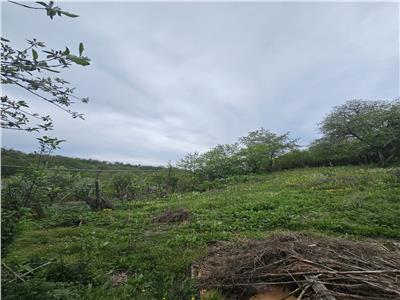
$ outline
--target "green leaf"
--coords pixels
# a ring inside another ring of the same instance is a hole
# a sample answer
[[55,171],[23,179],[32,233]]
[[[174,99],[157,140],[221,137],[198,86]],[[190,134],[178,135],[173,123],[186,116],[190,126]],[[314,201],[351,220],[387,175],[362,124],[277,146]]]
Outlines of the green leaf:
[[60,13],[66,16],[73,18],[79,17],[79,15],[74,14],[64,11],[60,11]]
[[50,72],[57,73],[61,73],[59,71],[46,67],[41,67],[44,69]]
[[41,5],[47,8],[48,5],[44,2],[38,1],[36,3]]
[[84,50],[84,46],[82,42],[79,44],[79,56],[82,56],[82,54]]
[[70,53],[70,51],[68,47],[66,47],[65,51],[62,53],[65,55],[69,55]]
[[80,65],[85,66],[90,64],[89,61],[90,61],[89,58],[85,57],[78,57],[74,55],[68,55],[67,57],[73,62]]
[[33,270],[32,267],[26,264],[26,265],[23,266],[23,268],[27,271],[32,271]]
[[21,100],[22,101],[19,101],[17,102],[19,106],[24,107],[29,107],[26,102]]
[[38,56],[38,54],[36,50],[32,49],[32,56],[34,60],[37,60]]

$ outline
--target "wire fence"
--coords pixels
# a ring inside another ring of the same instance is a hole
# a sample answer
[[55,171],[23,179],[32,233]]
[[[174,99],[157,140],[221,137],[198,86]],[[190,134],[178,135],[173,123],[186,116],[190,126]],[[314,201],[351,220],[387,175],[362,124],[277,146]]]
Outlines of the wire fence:
[[[98,173],[109,172],[113,173],[118,172],[132,172],[145,171],[149,172],[154,171],[158,171],[156,170],[149,170],[139,169],[135,170],[123,169],[92,169],[72,168],[66,168],[62,167],[56,168],[53,167],[49,168],[43,168],[47,170],[71,172],[91,172]],[[1,165],[1,168],[5,168],[24,169],[28,169],[26,170],[32,169],[36,169],[36,167],[32,167],[13,165]]]

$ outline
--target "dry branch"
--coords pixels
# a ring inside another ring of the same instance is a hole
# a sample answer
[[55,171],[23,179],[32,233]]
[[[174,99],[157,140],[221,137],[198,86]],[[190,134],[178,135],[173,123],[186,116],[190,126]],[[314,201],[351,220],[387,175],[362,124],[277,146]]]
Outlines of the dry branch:
[[198,284],[201,289],[219,288],[227,299],[237,299],[237,295],[241,295],[244,289],[253,288],[258,292],[262,292],[272,285],[281,285],[287,288],[300,299],[364,299],[368,300],[381,299],[399,299],[400,293],[400,251],[395,249],[390,250],[377,243],[363,243],[337,239],[317,238],[303,234],[288,234],[273,236],[263,241],[248,241],[239,245],[234,245],[230,243],[220,244],[210,249],[208,258],[198,267]]

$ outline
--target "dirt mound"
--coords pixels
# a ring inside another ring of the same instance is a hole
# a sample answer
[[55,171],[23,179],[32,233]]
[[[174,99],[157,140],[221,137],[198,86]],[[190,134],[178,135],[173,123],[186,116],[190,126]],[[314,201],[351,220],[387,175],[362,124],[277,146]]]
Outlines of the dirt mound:
[[272,287],[282,287],[290,291],[290,295],[300,299],[400,299],[400,249],[394,245],[385,245],[371,242],[364,243],[338,239],[319,238],[303,234],[283,234],[272,236],[264,241],[249,241],[239,246],[226,243],[212,248],[206,260],[196,268],[199,287],[206,290],[218,288],[227,299],[248,299],[252,296],[272,289]]
[[66,227],[79,227],[87,223],[86,222],[81,216],[78,217],[73,217],[67,218],[63,220],[58,221],[53,223],[53,222],[47,225],[45,225],[45,228],[49,228]]
[[180,208],[176,209],[168,209],[166,210],[162,213],[152,218],[153,222],[162,223],[175,223],[187,221],[190,221],[191,217],[191,215],[190,211],[184,208]]

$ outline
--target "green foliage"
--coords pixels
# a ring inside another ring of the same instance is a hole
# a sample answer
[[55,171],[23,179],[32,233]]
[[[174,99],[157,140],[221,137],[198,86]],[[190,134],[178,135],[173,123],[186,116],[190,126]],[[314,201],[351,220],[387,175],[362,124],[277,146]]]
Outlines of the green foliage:
[[200,155],[197,151],[192,153],[187,153],[179,162],[178,160],[177,166],[194,174],[200,171],[200,170],[202,166],[202,160]]
[[348,143],[352,145],[355,141],[359,144],[359,148],[363,148],[364,152],[375,156],[378,161],[383,165],[387,163],[400,155],[400,100],[397,99],[391,102],[387,101],[373,101],[351,100],[340,106],[334,107],[333,111],[324,119],[321,125],[321,130],[326,138],[334,142],[338,141]]
[[[65,11],[64,11],[60,8],[56,6],[54,6],[54,1],[49,1],[48,3],[40,1],[35,2],[43,7],[42,9],[46,10],[46,14],[52,19],[55,17],[53,16],[59,16],[61,17],[62,15],[73,18],[79,17],[78,15]],[[37,7],[32,7],[26,6],[24,7],[35,9],[41,9]]]
[[251,132],[246,136],[239,139],[241,146],[239,143],[219,145],[201,155],[197,153],[189,153],[181,160],[177,164],[177,166],[192,173],[193,179],[198,181],[204,185],[203,181],[210,181],[225,178],[232,176],[253,173],[257,173],[273,169],[277,158],[293,150],[297,147],[297,140],[289,138],[289,133],[278,135],[262,128],[259,130]]
[[316,156],[312,154],[310,150],[306,149],[307,150],[297,150],[297,149],[289,152],[277,158],[275,162],[275,167],[279,170],[284,169],[299,168],[303,168],[309,166],[313,166],[316,161],[321,161],[321,158],[316,158]]
[[334,107],[332,112],[321,123],[322,138],[316,140],[306,149],[298,150],[297,139],[290,138],[289,133],[279,135],[263,128],[251,132],[246,136],[239,138],[240,144],[220,145],[203,154],[189,153],[177,163],[177,166],[192,173],[193,181],[201,185],[209,185],[208,181],[225,178],[240,174],[250,174],[273,171],[284,169],[323,166],[358,164],[368,164],[380,162],[381,166],[400,161],[400,100],[396,99],[392,101],[373,101],[351,100],[340,106]]
[[49,266],[45,274],[46,281],[55,282],[74,283],[80,285],[96,284],[94,276],[89,269],[88,263],[82,260],[72,263],[67,263],[61,259],[61,260],[54,263]]
[[291,139],[288,132],[282,135],[278,135],[263,128],[262,129],[251,132],[246,136],[239,139],[242,144],[246,146],[244,153],[245,155],[245,160],[251,172],[256,172],[264,170],[268,167],[272,168],[275,159],[280,156],[298,147],[297,144],[298,139]]
[[6,252],[6,251],[9,246],[15,239],[18,233],[18,222],[21,217],[23,213],[22,209],[18,211],[5,208],[2,208],[1,213],[1,247],[2,257]]
[[[83,115],[77,112],[70,110],[69,107],[76,99],[83,103],[88,103],[88,98],[80,98],[74,95],[74,88],[70,87],[69,83],[61,78],[57,77],[51,77],[51,73],[59,73],[61,69],[69,68],[73,63],[85,66],[90,64],[87,57],[70,55],[63,51],[46,48],[45,44],[34,39],[28,40],[28,44],[26,48],[22,50],[14,49],[10,44],[9,40],[2,38],[1,45],[1,81],[2,85],[12,85],[22,89],[30,93],[31,95],[58,107],[68,113],[74,118],[79,118],[83,119]],[[24,100],[14,100],[5,95],[1,95],[1,102],[2,107],[1,120],[2,118],[1,126],[5,129],[13,129],[30,131],[47,131],[53,129],[53,123],[50,115],[41,115],[35,112],[30,111],[28,101]],[[33,120],[37,120],[42,123],[31,125]],[[46,72],[50,73],[45,77]]]
[[[3,291],[7,296],[22,295],[20,299],[32,299],[23,296],[22,291],[51,290],[56,286],[74,293],[82,299],[180,299],[200,298],[198,292],[190,276],[190,266],[204,257],[207,247],[218,241],[262,238],[275,231],[294,230],[307,231],[358,239],[375,237],[382,238],[400,238],[399,168],[379,168],[352,166],[348,167],[329,167],[298,169],[267,174],[229,177],[211,182],[223,184],[224,189],[205,192],[176,193],[164,198],[152,198],[148,200],[117,202],[114,210],[92,212],[77,203],[54,204],[48,211],[48,218],[39,220],[26,218],[20,224],[21,234],[8,250],[4,262],[14,268],[28,264],[33,267],[32,258],[39,257],[41,263],[58,258],[54,266],[44,268],[25,283],[17,282],[11,290]],[[152,217],[168,209],[187,208],[192,214],[192,222],[165,225],[160,225],[152,222]],[[120,272],[128,274],[126,281],[116,285],[112,283],[112,275]],[[55,226],[65,221],[78,219],[84,221],[81,226]],[[30,284],[33,279],[36,285]]]
[[239,148],[237,144],[231,144],[233,145],[226,144],[228,145],[219,145],[215,147],[201,156],[201,165],[200,174],[204,179],[208,180],[212,180],[216,179],[225,178],[232,175],[238,174],[240,171],[240,166],[238,154]]
[[61,202],[67,200],[71,200],[72,192],[71,188],[75,182],[82,180],[78,174],[73,174],[63,171],[66,169],[61,167],[51,171],[47,171],[46,185],[43,188],[46,195],[46,202],[53,205],[56,201]]
[[117,174],[117,175],[113,177],[111,182],[116,196],[117,197],[122,200],[129,199],[130,197],[131,199],[134,194],[135,190],[133,189],[134,185],[132,178],[129,175],[125,174]]
[[[27,40],[27,44],[25,48],[17,49],[12,46],[10,40],[3,37],[1,39],[1,73],[0,77],[2,86],[10,85],[29,93],[33,97],[39,99],[53,105],[69,114],[74,118],[79,118],[83,119],[83,114],[71,110],[69,106],[78,101],[84,103],[88,103],[88,97],[79,97],[74,94],[75,88],[71,87],[69,82],[61,78],[54,75],[74,64],[85,66],[89,65],[90,59],[82,55],[84,50],[83,42],[79,44],[79,56],[70,53],[68,47],[64,50],[55,50],[47,47],[44,42],[38,41],[37,39]],[[51,117],[31,110],[30,105],[31,100],[11,99],[7,94],[1,95],[1,127],[4,129],[21,130],[31,132],[47,131],[53,129],[53,122]],[[8,2],[27,8],[37,10],[44,10],[51,19],[55,16],[66,16],[74,18],[79,16],[72,13],[65,11],[54,5],[54,1],[44,2],[36,2],[37,6],[32,6],[12,1]],[[62,141],[55,138],[44,137],[38,139],[42,147],[47,143],[53,150],[57,148]]]
[[29,299],[32,300],[66,300],[81,299],[78,293],[67,285],[60,283],[55,283],[47,281],[41,278],[34,278],[22,283],[16,283],[16,282],[6,285],[2,284],[2,299],[13,300]]
[[241,154],[243,158],[244,166],[245,170],[250,173],[258,173],[268,170],[268,168],[272,166],[272,161],[268,153],[269,149],[268,145],[262,144],[254,144],[256,145],[251,145],[241,150]]
[[73,181],[70,187],[71,195],[77,200],[82,200],[86,199],[89,195],[94,186],[94,182],[93,179],[89,178],[84,178],[78,177],[76,178],[78,179]]

